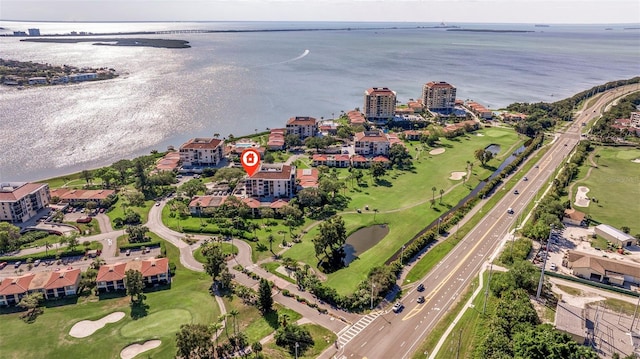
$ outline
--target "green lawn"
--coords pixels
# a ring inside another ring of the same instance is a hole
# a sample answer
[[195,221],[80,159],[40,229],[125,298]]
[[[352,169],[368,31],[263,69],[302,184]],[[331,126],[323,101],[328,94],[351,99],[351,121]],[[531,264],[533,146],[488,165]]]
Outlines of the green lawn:
[[[337,337],[333,332],[321,326],[313,324],[304,324],[300,326],[308,329],[314,341],[314,346],[310,348],[303,354],[299,353],[298,358],[305,359],[311,359],[316,358],[328,347],[334,343]],[[263,353],[267,358],[274,359],[290,359],[295,357],[286,350],[287,349],[277,346],[274,340],[263,347]]]
[[[484,296],[482,293],[473,300],[474,308],[468,308],[444,343],[436,357],[437,358],[453,358],[457,357],[459,346],[459,358],[470,358],[475,345],[484,326],[484,317],[482,313],[484,301]],[[472,290],[478,287],[478,277],[473,280],[473,285],[464,292],[455,306],[441,319],[415,353],[413,359],[424,358],[424,352],[431,353],[446,330],[463,308],[466,303],[472,295]],[[487,307],[488,312],[491,312],[492,308],[493,295],[490,295]],[[485,273],[484,282],[486,289],[488,273]]]
[[[246,305],[236,296],[231,297],[224,297],[225,307],[228,313],[235,309],[239,312],[237,319],[237,324],[234,324],[234,317],[228,318],[228,325],[229,335],[233,335],[233,326],[237,325],[238,330],[246,334],[250,343],[258,341],[277,330],[280,326],[279,317],[286,313],[289,322],[294,322],[302,317],[299,313],[275,303],[273,306],[274,311],[263,316],[255,306]],[[222,334],[221,339],[226,339],[226,334]]]
[[[481,131],[485,136],[468,135],[460,137],[452,141],[442,140],[446,150],[444,154],[431,156],[424,149],[420,160],[413,161],[416,167],[415,173],[395,170],[383,178],[389,180],[390,186],[382,185],[374,186],[367,173],[365,177],[370,186],[362,188],[354,184],[346,194],[352,198],[348,211],[354,212],[342,214],[348,233],[376,223],[385,223],[389,225],[389,234],[376,245],[362,254],[346,268],[328,275],[327,284],[343,295],[352,292],[357,284],[365,279],[371,268],[381,265],[408,240],[469,193],[476,184],[490,174],[491,170],[481,167],[477,162],[473,168],[473,174],[466,184],[448,179],[452,171],[465,171],[467,160],[473,161],[473,152],[478,148],[485,147],[492,143],[500,144],[502,148],[501,154],[507,155],[513,152],[506,150],[518,145],[518,136],[512,130],[494,128]],[[317,261],[311,240],[317,233],[319,227],[315,226],[303,238],[302,243],[296,244],[290,249],[284,255],[315,267]],[[433,195],[431,188],[435,186],[438,190],[435,195],[436,205],[431,209],[429,202]],[[413,142],[409,147],[415,158],[416,151],[423,146]],[[440,205],[439,188],[451,191],[444,196]],[[488,166],[498,166],[501,159],[496,159]],[[356,208],[362,208],[362,213],[355,213]],[[364,210],[364,206],[369,206],[369,211]],[[378,209],[380,213],[375,213],[372,209]]]
[[[280,246],[284,238],[287,242],[291,242],[291,236],[288,227],[284,225],[282,220],[274,220],[277,224],[273,226],[267,226],[265,220],[259,219],[249,220],[246,222],[254,222],[261,227],[254,232],[259,241],[246,241],[252,248],[252,261],[256,262],[274,255],[268,250],[270,245],[268,239],[269,235],[273,235],[274,241],[272,244],[273,250],[276,254],[281,248]],[[204,230],[218,228],[215,224],[208,223],[207,218],[191,217],[178,220],[178,217],[171,217],[171,212],[169,206],[165,206],[162,211],[162,220],[164,225],[178,232],[183,232],[184,227],[201,228]],[[298,233],[312,221],[307,218],[304,223],[293,231],[294,234]],[[203,233],[203,235],[217,236],[218,235]]]
[[[220,312],[215,300],[207,293],[212,281],[208,275],[187,270],[179,264],[179,250],[166,242],[167,253],[171,261],[177,264],[177,271],[170,289],[147,293],[148,315],[134,321],[130,316],[129,298],[125,296],[99,300],[95,297],[79,297],[77,303],[50,307],[32,324],[26,324],[19,318],[19,314],[2,314],[2,324],[0,328],[0,345],[3,358],[116,358],[124,347],[134,342],[152,339],[159,339],[163,342],[160,347],[145,353],[143,357],[164,358],[175,358],[175,333],[181,324],[192,322],[208,324],[215,320]],[[127,314],[124,319],[106,326],[87,338],[77,339],[68,335],[70,329],[76,322],[87,319],[96,320],[114,311],[122,311]]]
[[[130,206],[126,205],[126,201],[123,196],[119,196],[116,202],[109,211],[105,212],[110,219],[113,226],[114,224],[114,219],[119,217],[124,219],[124,212],[125,208],[130,209],[140,214],[141,218],[141,223],[146,223],[148,219],[148,214],[151,208],[156,202],[152,200],[145,201],[145,205],[142,207]],[[125,206],[122,204],[125,203]]]
[[598,168],[593,168],[588,178],[584,178],[591,163],[587,159],[581,167],[579,180],[573,184],[573,199],[579,186],[585,186],[589,188],[588,197],[598,199],[597,203],[591,202],[588,207],[574,207],[588,214],[596,221],[614,226],[619,229],[623,226],[631,227],[631,234],[640,233],[640,225],[637,220],[640,214],[640,202],[631,199],[640,198],[640,163],[635,163],[631,161],[640,158],[640,150],[621,147],[596,147],[595,154],[600,156],[597,160]]
[[[238,248],[230,243],[224,242],[226,243],[220,243],[221,248],[224,254],[230,255],[231,254],[237,254],[238,252]],[[202,249],[203,248],[199,247],[193,253],[196,260],[201,263],[206,263],[206,259],[205,258],[202,254]]]
[[275,275],[285,280],[294,284],[296,284],[295,276],[293,273],[289,276],[282,274],[276,270],[280,267],[280,263],[276,262],[267,262],[269,263],[264,263],[260,265],[262,268]]

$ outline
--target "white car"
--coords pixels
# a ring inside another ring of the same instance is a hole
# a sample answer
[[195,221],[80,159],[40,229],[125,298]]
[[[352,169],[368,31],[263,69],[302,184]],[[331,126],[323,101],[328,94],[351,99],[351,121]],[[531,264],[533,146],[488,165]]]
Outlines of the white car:
[[555,263],[551,263],[550,268],[550,269],[554,271],[557,270],[557,267]]
[[396,302],[398,303],[395,303],[392,309],[394,313],[397,313],[401,311],[404,307],[402,303],[400,302]]

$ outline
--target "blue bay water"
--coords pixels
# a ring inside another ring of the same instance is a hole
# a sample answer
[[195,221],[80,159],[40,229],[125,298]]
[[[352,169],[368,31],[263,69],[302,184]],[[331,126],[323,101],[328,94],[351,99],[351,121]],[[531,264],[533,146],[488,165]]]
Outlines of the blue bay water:
[[89,31],[93,33],[190,29],[341,29],[328,31],[197,33],[150,35],[144,37],[188,40],[192,47],[187,49],[163,49],[138,47],[94,46],[89,43],[64,44],[20,42],[16,37],[0,37],[0,57],[14,60],[93,67],[113,67],[123,74],[118,79],[70,86],[16,89],[0,85],[0,181],[33,180],[112,163],[122,158],[131,158],[154,149],[163,150],[169,145],[178,146],[190,137],[250,133],[283,126],[288,118],[294,116],[330,117],[362,105],[365,88],[383,85],[397,91],[400,102],[419,98],[423,83],[434,80],[450,82],[458,88],[458,98],[475,100],[495,110],[514,102],[556,101],[601,83],[640,75],[640,30],[623,30],[622,25],[560,26],[536,29],[533,25],[475,24],[457,24],[464,28],[515,29],[535,31],[523,33],[455,32],[423,27],[434,24],[205,22],[191,23],[40,23],[0,22],[9,31],[38,27],[43,34]]

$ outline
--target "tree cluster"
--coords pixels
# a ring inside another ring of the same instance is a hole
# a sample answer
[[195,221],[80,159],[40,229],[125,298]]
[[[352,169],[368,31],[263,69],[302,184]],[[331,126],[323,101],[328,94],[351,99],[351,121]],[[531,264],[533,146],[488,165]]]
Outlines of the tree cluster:
[[326,271],[331,272],[343,267],[344,265],[343,259],[345,255],[343,247],[346,241],[346,230],[344,220],[339,216],[334,216],[319,224],[319,234],[312,240],[314,245],[315,255],[319,262],[319,266]]

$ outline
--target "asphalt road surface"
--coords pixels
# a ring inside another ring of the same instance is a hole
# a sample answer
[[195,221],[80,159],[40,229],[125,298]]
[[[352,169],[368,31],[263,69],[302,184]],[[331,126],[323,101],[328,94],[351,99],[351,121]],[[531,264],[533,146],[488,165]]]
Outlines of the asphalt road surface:
[[[611,100],[631,91],[640,89],[639,85],[632,85],[623,89],[611,90],[577,114],[577,118],[567,131],[557,135],[550,149],[537,164],[537,168],[533,168],[525,175],[528,179],[496,190],[501,191],[509,191],[470,233],[429,273],[420,281],[425,287],[424,292],[418,293],[414,288],[403,297],[404,310],[396,314],[390,310],[370,320],[363,328],[357,331],[351,331],[347,337],[343,335],[338,341],[342,344],[335,357],[342,359],[351,358],[385,359],[390,358],[409,358],[450,307],[461,292],[478,273],[482,265],[495,250],[501,240],[513,226],[528,202],[533,199],[537,192],[551,181],[555,171],[567,158],[574,146],[579,142],[583,122],[587,122],[600,114]],[[421,295],[425,296],[425,303],[420,304],[415,301]],[[513,214],[507,213],[508,208],[513,208]],[[515,188],[520,194],[513,194]]]

